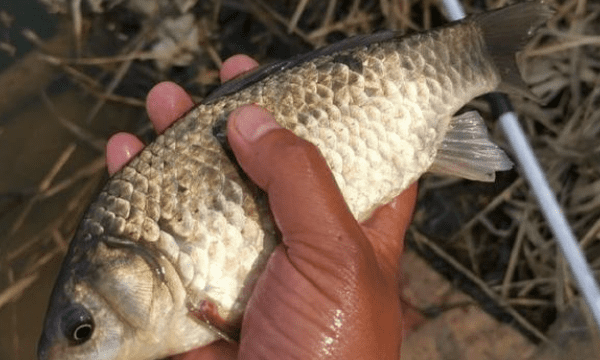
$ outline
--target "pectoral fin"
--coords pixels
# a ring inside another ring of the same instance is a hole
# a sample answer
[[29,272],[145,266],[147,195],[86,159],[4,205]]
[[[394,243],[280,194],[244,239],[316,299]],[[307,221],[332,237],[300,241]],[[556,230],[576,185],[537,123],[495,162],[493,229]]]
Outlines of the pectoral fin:
[[428,171],[480,181],[491,182],[495,180],[495,172],[509,170],[513,164],[503,150],[490,141],[485,123],[477,111],[470,111],[452,118],[451,127],[448,131],[438,151],[434,162]]

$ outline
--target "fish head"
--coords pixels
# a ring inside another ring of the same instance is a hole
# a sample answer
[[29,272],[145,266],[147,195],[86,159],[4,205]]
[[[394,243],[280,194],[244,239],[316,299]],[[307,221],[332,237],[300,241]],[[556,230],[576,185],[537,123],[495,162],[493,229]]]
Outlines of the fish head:
[[60,288],[55,288],[45,322],[43,332],[38,345],[38,359],[42,360],[63,359],[84,359],[105,360],[118,359],[120,351],[123,347],[125,330],[124,325],[117,315],[107,307],[103,300],[95,293],[87,293],[82,296],[71,296],[76,292],[81,292],[82,286],[74,284],[73,291],[67,286]]
[[216,339],[216,335],[189,315],[186,305],[186,292],[175,269],[157,256],[164,271],[163,278],[157,276],[155,270],[144,257],[128,248],[108,246],[103,234],[96,239],[91,239],[89,234],[76,234],[59,274],[51,298],[38,348],[38,360],[72,360],[153,359],[175,354],[206,344]]
[[84,243],[85,250],[72,245],[62,267],[52,293],[41,337],[38,346],[38,358],[42,360],[63,359],[86,359],[107,360],[119,358],[120,350],[126,340],[126,331],[124,323],[95,286],[98,282],[98,278],[105,267],[97,268],[90,256],[95,252],[92,246]]

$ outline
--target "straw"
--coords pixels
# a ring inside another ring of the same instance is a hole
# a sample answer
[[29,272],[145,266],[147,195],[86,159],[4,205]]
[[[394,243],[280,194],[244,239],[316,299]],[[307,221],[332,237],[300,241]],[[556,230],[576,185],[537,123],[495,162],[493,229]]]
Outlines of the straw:
[[[600,291],[591,270],[565,217],[533,152],[532,148],[528,142],[509,101],[505,96],[491,94],[488,98],[493,109],[498,109],[494,115],[498,117],[500,125],[510,145],[513,149],[522,174],[523,174],[530,186],[543,214],[546,219],[565,258],[594,319],[596,325],[600,330]],[[453,21],[463,18],[465,14],[458,0],[442,0],[448,18]]]

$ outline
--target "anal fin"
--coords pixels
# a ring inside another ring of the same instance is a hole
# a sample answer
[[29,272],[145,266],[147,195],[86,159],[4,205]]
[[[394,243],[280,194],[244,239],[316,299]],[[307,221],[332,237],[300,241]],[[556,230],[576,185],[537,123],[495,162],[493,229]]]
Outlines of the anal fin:
[[490,140],[485,123],[477,111],[470,111],[454,117],[451,122],[451,127],[447,132],[443,141],[429,170],[431,172],[455,176],[473,180],[491,182],[495,180],[495,172],[508,170],[512,168],[513,164],[504,151]]

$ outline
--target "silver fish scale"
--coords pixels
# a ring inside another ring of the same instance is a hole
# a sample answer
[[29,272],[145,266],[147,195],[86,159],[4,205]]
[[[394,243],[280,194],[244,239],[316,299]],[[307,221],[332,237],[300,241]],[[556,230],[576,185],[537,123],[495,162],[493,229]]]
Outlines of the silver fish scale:
[[[92,205],[84,227],[98,225],[104,229],[104,234],[150,245],[173,265],[181,278],[182,285],[190,292],[201,293],[201,298],[216,299],[226,309],[231,309],[239,293],[240,287],[252,268],[258,255],[263,249],[263,232],[256,212],[248,208],[253,199],[245,194],[252,193],[247,183],[241,180],[209,130],[205,132],[189,131],[183,124],[167,131],[115,176],[100,195],[99,200]],[[222,171],[229,164],[230,170]]]
[[[74,240],[74,247],[66,268],[77,268],[77,262],[89,262],[92,273],[76,279],[98,294],[97,307],[109,306],[124,325],[120,332],[135,331],[137,335],[120,346],[119,358],[141,359],[164,356],[206,344],[218,337],[215,332],[188,314],[186,303],[197,305],[205,300],[218,306],[219,315],[231,323],[239,321],[255,281],[277,240],[264,198],[252,183],[242,177],[213,134],[213,128],[234,109],[244,104],[255,103],[270,110],[280,124],[317,146],[325,158],[350,209],[359,221],[366,219],[375,208],[387,202],[406,188],[430,167],[447,130],[452,115],[470,99],[496,88],[500,81],[497,69],[488,57],[480,30],[474,23],[467,22],[425,33],[357,47],[318,57],[272,74],[238,91],[199,105],[168,129],[111,179],[87,213]],[[125,301],[115,289],[131,291]],[[112,341],[121,337],[101,333]],[[127,276],[128,271],[138,274],[135,279]],[[67,286],[66,292],[77,292]]]
[[[186,291],[194,300],[209,299],[219,305],[224,318],[230,319],[241,315],[244,304],[236,304],[248,275],[260,258],[266,239],[247,182],[241,179],[212,134],[212,123],[242,104],[255,103],[269,109],[281,124],[317,146],[327,161],[352,213],[360,220],[365,219],[374,208],[390,200],[418,178],[431,164],[452,114],[471,98],[495,88],[499,81],[495,68],[483,55],[482,42],[475,27],[447,28],[431,35],[413,36],[402,42],[387,42],[323,57],[272,76],[235,94],[196,108],[161,136],[112,179],[90,210],[84,221],[100,225],[104,234],[137,242],[159,252],[176,270]],[[344,60],[360,64],[353,69]]]
[[[453,27],[428,35],[409,37],[406,41],[377,44],[324,57],[269,77],[263,82],[207,105],[200,105],[161,136],[112,179],[90,210],[85,221],[98,224],[106,234],[150,245],[175,267],[187,292],[195,299],[210,299],[220,305],[224,318],[229,318],[247,278],[263,249],[265,240],[264,225],[258,221],[253,200],[248,194],[248,184],[241,179],[212,134],[212,123],[240,105],[254,103],[266,107],[282,125],[316,145],[322,152],[353,214],[361,221],[374,209],[397,195],[430,166],[452,114],[471,98],[495,88],[499,81],[495,68],[483,55],[481,39],[475,27]],[[343,62],[346,58],[362,65],[355,69]]]

